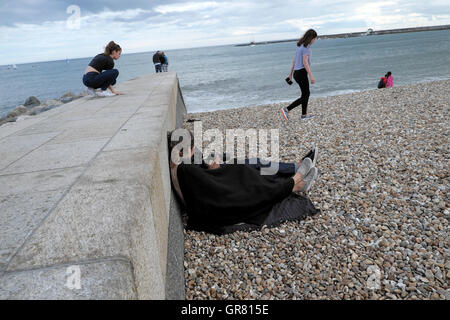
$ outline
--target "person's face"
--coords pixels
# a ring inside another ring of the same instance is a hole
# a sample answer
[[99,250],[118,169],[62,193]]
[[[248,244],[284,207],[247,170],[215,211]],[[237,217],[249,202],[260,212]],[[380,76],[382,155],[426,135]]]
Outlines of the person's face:
[[122,51],[120,50],[118,51],[114,51],[112,52],[111,57],[115,60],[119,59],[121,55]]
[[314,44],[314,42],[315,42],[317,38],[313,38],[311,41],[310,45]]

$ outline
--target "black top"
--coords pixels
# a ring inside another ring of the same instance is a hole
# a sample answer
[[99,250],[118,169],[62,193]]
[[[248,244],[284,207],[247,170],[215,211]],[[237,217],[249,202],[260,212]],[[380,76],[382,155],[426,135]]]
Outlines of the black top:
[[165,60],[163,56],[157,52],[153,56],[153,63],[156,64],[160,63],[164,63]]
[[114,65],[114,60],[108,55],[106,55],[102,53],[103,54],[99,54],[93,58],[89,65],[101,73],[104,70],[108,70],[113,69]]

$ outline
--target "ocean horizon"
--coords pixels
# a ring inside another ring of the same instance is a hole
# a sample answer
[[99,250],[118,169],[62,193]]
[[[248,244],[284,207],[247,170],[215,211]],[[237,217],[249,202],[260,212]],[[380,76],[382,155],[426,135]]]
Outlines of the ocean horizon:
[[[284,80],[289,73],[296,46],[295,41],[262,45],[238,47],[234,45],[230,45],[170,50],[165,50],[169,60],[169,72],[177,72],[188,113],[190,113],[294,101],[301,94],[298,85],[288,86]],[[319,39],[312,47],[311,69],[316,79],[316,83],[310,86],[311,98],[349,93],[376,88],[379,80],[386,72],[391,71],[394,77],[394,86],[445,79],[450,78],[450,30],[364,36],[360,37]],[[68,91],[78,94],[86,89],[81,81],[84,70],[92,57],[17,64],[15,70],[9,65],[0,66],[0,119],[31,96],[35,96],[42,101],[58,98]],[[152,60],[153,52],[124,53],[115,66],[120,72],[118,84],[141,75],[155,72]]]

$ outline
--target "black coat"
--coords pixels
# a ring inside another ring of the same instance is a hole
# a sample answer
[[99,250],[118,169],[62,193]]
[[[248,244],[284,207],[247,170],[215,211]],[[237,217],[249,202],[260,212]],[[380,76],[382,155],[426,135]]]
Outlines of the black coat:
[[162,56],[162,55],[157,52],[157,54],[156,52],[153,56],[153,63],[155,64],[159,63],[163,63],[164,62],[160,60],[164,60]]
[[264,225],[276,225],[282,221],[303,219],[318,212],[309,199],[292,193],[294,183],[293,179],[276,175],[272,176],[263,175],[256,169],[246,165],[235,164],[223,166],[217,169],[205,169],[198,166],[181,163],[178,167],[177,174],[180,187],[185,203],[188,219],[188,229],[203,231],[219,234],[228,233],[244,229],[257,229]]

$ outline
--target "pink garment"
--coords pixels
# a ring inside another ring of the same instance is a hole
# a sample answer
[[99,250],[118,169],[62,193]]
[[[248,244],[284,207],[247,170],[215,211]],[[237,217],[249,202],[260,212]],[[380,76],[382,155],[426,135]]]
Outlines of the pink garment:
[[392,88],[393,86],[393,77],[392,75],[388,77],[386,83],[386,88]]

